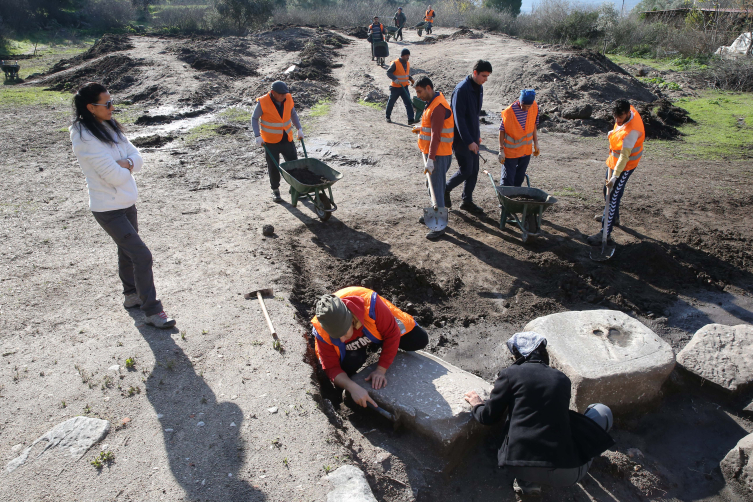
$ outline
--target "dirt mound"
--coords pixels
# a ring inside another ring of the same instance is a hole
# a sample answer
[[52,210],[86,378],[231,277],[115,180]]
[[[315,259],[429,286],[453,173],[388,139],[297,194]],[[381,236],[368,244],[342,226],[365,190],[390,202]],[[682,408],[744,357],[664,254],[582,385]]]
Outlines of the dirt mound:
[[440,41],[447,40],[455,40],[468,38],[469,39],[478,39],[484,37],[483,33],[476,33],[469,29],[465,27],[460,27],[462,28],[450,35],[428,36],[421,40],[415,43],[418,44],[431,44],[436,43]]
[[331,69],[340,67],[341,64],[332,62],[338,58],[334,50],[340,48],[345,44],[349,43],[348,40],[332,32],[327,31],[323,31],[306,44],[300,54],[300,62],[297,69],[293,72],[287,75],[294,80],[310,80],[328,82],[334,82],[334,78],[331,75]]
[[342,30],[347,35],[352,36],[359,39],[368,39],[368,31],[367,27],[363,26],[358,26]]
[[166,124],[178,120],[200,116],[213,110],[210,108],[199,108],[201,109],[192,110],[170,115],[143,115],[137,118],[134,125],[146,126]]
[[134,47],[130,42],[129,35],[124,35],[106,34],[94,43],[94,45],[85,52],[72,58],[62,60],[55,64],[46,74],[53,74],[68,69],[81,63],[110,53],[129,50]]
[[256,68],[247,62],[233,56],[227,56],[221,52],[218,52],[213,49],[198,49],[190,47],[181,47],[177,52],[177,58],[189,64],[193,68],[200,71],[214,71],[232,77],[244,77],[257,75]]
[[131,142],[134,146],[141,148],[150,147],[154,148],[163,146],[168,143],[175,139],[174,136],[170,136],[168,135],[162,136],[158,134],[153,135],[145,136],[132,139]]
[[677,126],[694,122],[689,116],[687,111],[673,105],[668,99],[663,98],[651,103],[644,103],[640,104],[636,107],[643,121],[647,138],[666,139],[674,139],[682,134],[676,128]]
[[125,55],[112,55],[95,60],[76,69],[55,75],[43,81],[49,89],[58,91],[75,90],[84,84],[93,81],[100,82],[112,91],[121,91],[137,83],[139,70],[134,69],[143,64]]

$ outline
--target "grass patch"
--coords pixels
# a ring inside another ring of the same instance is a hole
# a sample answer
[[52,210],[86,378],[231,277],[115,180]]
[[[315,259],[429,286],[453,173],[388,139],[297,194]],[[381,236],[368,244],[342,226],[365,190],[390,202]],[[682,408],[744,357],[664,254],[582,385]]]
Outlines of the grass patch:
[[252,112],[245,108],[237,107],[233,107],[223,110],[218,116],[229,122],[244,123],[250,123],[252,118]]
[[0,108],[14,107],[18,106],[61,105],[70,105],[72,98],[72,94],[63,92],[51,91],[46,91],[39,87],[23,87],[5,86],[0,88]]
[[331,105],[331,101],[328,99],[318,101],[314,106],[312,106],[309,112],[309,117],[320,117],[325,116],[329,113]]
[[568,197],[573,197],[583,201],[587,201],[587,197],[583,194],[578,192],[572,187],[564,187],[562,190],[553,192],[552,194],[553,196]]
[[734,159],[750,158],[751,138],[753,138],[753,93],[739,93],[716,91],[702,92],[699,98],[685,98],[678,100],[675,104],[687,110],[696,123],[685,125],[678,129],[685,135],[681,141],[655,141],[679,152],[705,158],[715,158],[722,157]]
[[193,128],[189,130],[185,138],[186,143],[190,143],[205,139],[207,139],[218,135],[217,131],[216,131],[220,124],[212,123],[208,123],[206,124],[202,124]]
[[680,85],[675,82],[666,81],[662,76],[649,78],[647,77],[638,77],[638,79],[645,84],[654,84],[663,89],[674,90],[681,90]]
[[377,103],[368,102],[362,99],[358,101],[358,104],[364,106],[372,108],[378,110],[382,110],[384,109],[384,105]]
[[662,71],[672,70],[677,71],[698,70],[707,68],[707,60],[704,58],[670,58],[656,59],[637,56],[632,56],[617,54],[607,54],[607,57],[613,62],[619,65],[641,65],[650,67]]

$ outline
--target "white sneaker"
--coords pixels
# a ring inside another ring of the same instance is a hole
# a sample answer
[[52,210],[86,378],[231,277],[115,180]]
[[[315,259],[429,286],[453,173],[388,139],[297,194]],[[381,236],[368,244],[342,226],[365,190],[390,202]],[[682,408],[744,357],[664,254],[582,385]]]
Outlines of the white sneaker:
[[176,321],[168,317],[164,311],[160,312],[160,313],[146,317],[146,324],[148,324],[158,328],[163,329],[172,327],[176,325]]
[[137,293],[132,293],[125,295],[123,306],[127,309],[131,308],[140,307],[142,303]]

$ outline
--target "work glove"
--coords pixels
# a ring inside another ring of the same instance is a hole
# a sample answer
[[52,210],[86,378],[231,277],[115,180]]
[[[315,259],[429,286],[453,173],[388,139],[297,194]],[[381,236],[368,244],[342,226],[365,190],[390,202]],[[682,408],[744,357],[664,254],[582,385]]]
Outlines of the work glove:
[[413,127],[412,132],[414,134],[419,134],[421,131],[421,126],[419,125]]
[[304,134],[302,129],[298,129],[297,131],[298,135],[298,139],[300,140],[304,139]]
[[534,157],[538,157],[540,155],[540,151],[537,145],[535,145],[533,151],[533,155]]
[[498,154],[499,163],[503,165],[506,159],[505,154],[503,150],[500,150],[500,151]]
[[609,190],[613,189],[616,182],[618,178],[619,177],[614,175],[610,177],[606,184]]
[[429,174],[433,174],[434,168],[434,160],[430,159],[429,158],[426,162],[425,169],[424,173],[428,172]]
[[263,145],[263,141],[261,137],[260,136],[255,138],[255,142],[257,147],[261,147]]

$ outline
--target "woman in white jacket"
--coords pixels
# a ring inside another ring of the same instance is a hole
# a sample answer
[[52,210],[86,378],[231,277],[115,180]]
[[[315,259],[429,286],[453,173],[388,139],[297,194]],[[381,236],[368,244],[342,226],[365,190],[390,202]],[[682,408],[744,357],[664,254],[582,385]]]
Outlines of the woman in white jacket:
[[85,85],[78,91],[73,100],[75,119],[69,130],[74,152],[86,178],[89,196],[89,205],[95,219],[112,238],[118,246],[119,275],[123,286],[125,308],[140,307],[146,315],[146,323],[161,328],[175,327],[175,321],[166,315],[156,293],[153,278],[151,253],[138,234],[136,202],[138,191],[132,174],[141,170],[143,162],[139,152],[124,135],[122,127],[113,117],[113,104],[111,96],[103,85],[91,82]]

